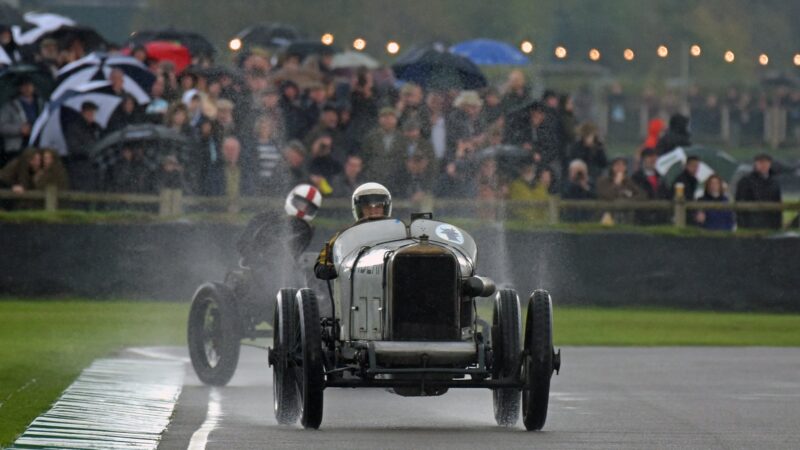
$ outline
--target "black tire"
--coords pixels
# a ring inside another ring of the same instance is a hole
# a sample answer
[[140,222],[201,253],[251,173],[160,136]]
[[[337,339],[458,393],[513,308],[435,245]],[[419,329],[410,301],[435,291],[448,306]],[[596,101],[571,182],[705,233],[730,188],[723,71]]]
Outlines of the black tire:
[[[519,379],[519,359],[521,352],[521,328],[519,299],[515,290],[505,289],[497,292],[495,296],[491,333],[493,355],[492,378],[496,380],[515,381]],[[520,390],[515,388],[493,389],[493,397],[494,415],[498,425],[509,427],[516,425],[519,419],[520,411]]]
[[525,358],[523,362],[523,380],[525,385],[522,391],[522,401],[523,421],[526,429],[530,431],[541,430],[546,422],[551,377],[554,370],[554,353],[552,337],[552,305],[549,293],[543,290],[535,290],[529,300],[524,341],[525,351]]
[[224,285],[208,283],[200,287],[194,296],[189,314],[187,338],[191,362],[198,377],[205,384],[216,386],[224,386],[231,380],[238,363],[242,333],[240,319],[233,295]]
[[300,421],[304,428],[318,429],[322,421],[323,409],[324,373],[321,334],[321,327],[318,302],[313,291],[306,288],[298,291],[296,298],[300,350],[300,357],[296,359],[297,365],[296,374],[301,408]]
[[273,388],[274,410],[276,421],[282,425],[295,424],[300,414],[300,407],[294,368],[294,355],[297,351],[296,334],[297,323],[293,320],[294,313],[296,289],[285,289],[279,290],[274,307],[273,346],[271,350],[273,363]]

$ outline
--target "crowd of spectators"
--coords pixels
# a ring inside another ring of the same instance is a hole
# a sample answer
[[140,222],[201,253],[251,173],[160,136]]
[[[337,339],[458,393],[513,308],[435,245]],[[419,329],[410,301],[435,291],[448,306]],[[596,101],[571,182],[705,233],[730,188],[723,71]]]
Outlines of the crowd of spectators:
[[[108,75],[113,91],[123,99],[104,129],[97,125],[96,104],[84,102],[79,118],[64,129],[67,151],[62,163],[53,151],[26,149],[32,125],[46,102],[37,93],[32,79],[20,78],[16,97],[0,106],[0,134],[3,141],[1,183],[19,192],[53,182],[63,188],[147,193],[163,187],[179,188],[200,196],[222,196],[233,181],[244,195],[281,197],[298,182],[312,182],[327,196],[347,198],[362,181],[378,181],[389,187],[396,198],[420,202],[428,198],[458,198],[484,200],[544,200],[556,194],[565,199],[673,199],[676,195],[704,201],[727,201],[726,184],[720,177],[711,177],[698,189],[696,158],[688,158],[684,172],[669,186],[655,169],[656,159],[676,147],[691,145],[688,118],[674,113],[667,126],[658,119],[651,122],[651,134],[632,158],[609,159],[596,124],[579,118],[572,96],[549,91],[534,99],[523,70],[512,70],[503,85],[479,90],[428,90],[411,82],[397,86],[378,79],[381,72],[359,69],[342,74],[331,69],[332,55],[325,53],[304,57],[284,53],[278,59],[257,51],[242,58],[237,70],[211,66],[191,66],[178,74],[173,64],[151,62],[143,49],[134,48],[131,55],[150,67],[156,77],[148,104],[142,106],[123,88],[122,73],[115,70]],[[179,161],[176,155],[165,155],[154,174],[142,161],[142,149],[131,145],[120,149],[119,163],[101,173],[86,156],[86,149],[109,133],[135,123],[163,124],[192,142],[189,157]],[[762,154],[755,162],[755,171],[736,186],[736,200],[780,201],[780,189],[770,173],[770,157]],[[734,219],[729,211],[692,212],[689,223],[714,229],[732,229],[735,222],[741,227],[780,228],[780,217],[772,213],[748,213]],[[574,222],[601,221],[608,223],[667,224],[673,217],[661,211],[615,212],[600,214],[578,209],[562,211],[562,220]],[[509,212],[515,218],[533,221],[546,220],[542,209],[519,207]],[[514,164],[500,164],[499,149],[513,147]],[[313,73],[312,80],[281,75]]]

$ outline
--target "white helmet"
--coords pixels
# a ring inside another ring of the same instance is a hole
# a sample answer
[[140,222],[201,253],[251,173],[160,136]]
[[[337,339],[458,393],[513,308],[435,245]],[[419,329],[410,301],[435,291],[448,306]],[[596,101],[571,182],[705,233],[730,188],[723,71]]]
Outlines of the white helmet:
[[286,198],[284,207],[287,215],[294,217],[300,218],[308,222],[313,220],[322,202],[322,195],[316,187],[308,184],[302,184],[293,188]]
[[356,220],[363,219],[363,206],[368,205],[375,205],[379,204],[383,205],[383,212],[385,217],[391,216],[392,206],[391,194],[388,189],[379,183],[369,182],[359,186],[354,192],[352,196],[352,211]]

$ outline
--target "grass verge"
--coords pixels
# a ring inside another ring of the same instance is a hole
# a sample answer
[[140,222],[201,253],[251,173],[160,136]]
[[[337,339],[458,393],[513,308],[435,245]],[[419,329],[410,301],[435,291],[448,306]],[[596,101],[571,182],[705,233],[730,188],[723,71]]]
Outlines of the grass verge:
[[[146,345],[185,345],[185,325],[189,305],[175,303],[63,300],[2,300],[0,304],[0,442],[0,448],[9,445],[37,415],[44,411],[90,362],[127,346]],[[556,345],[661,346],[686,345],[735,346],[800,346],[800,314],[715,313],[711,312],[644,309],[624,309],[556,307],[554,314],[554,333]],[[491,310],[483,300],[479,311],[485,319],[491,320]]]
[[91,361],[127,346],[142,345],[185,345],[185,323],[188,312],[188,304],[146,302],[36,301],[0,300],[0,404],[0,449],[8,446],[36,416],[45,410]]

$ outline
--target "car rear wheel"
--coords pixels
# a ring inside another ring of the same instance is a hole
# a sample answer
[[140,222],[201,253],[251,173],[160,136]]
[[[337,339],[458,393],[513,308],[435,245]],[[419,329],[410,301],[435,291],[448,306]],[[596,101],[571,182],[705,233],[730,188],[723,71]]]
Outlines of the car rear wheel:
[[279,291],[274,307],[273,330],[273,347],[270,351],[270,360],[273,370],[273,388],[274,410],[276,421],[282,425],[295,424],[300,414],[299,396],[295,376],[293,354],[297,351],[296,334],[297,323],[293,320],[296,290],[286,288]]
[[296,355],[296,373],[301,409],[300,420],[304,428],[318,429],[322,421],[323,407],[324,373],[321,334],[321,327],[318,302],[313,291],[307,288],[299,290],[296,296],[297,319],[299,335],[297,341],[300,345],[300,352]]
[[[519,359],[521,351],[521,337],[520,308],[519,301],[516,291],[508,289],[498,291],[495,297],[491,332],[493,356],[492,378],[496,380],[509,381],[514,381],[518,380]],[[498,425],[510,427],[515,425],[519,421],[520,405],[520,390],[516,388],[501,388],[493,390],[493,397],[494,415]]]
[[525,353],[522,366],[524,386],[522,392],[522,401],[523,421],[527,430],[534,431],[542,429],[546,421],[549,398],[550,382],[552,374],[556,367],[554,363],[555,359],[552,337],[552,304],[549,292],[542,290],[535,290],[529,299],[524,340]]
[[235,371],[238,363],[242,331],[239,317],[232,293],[222,284],[208,284],[201,287],[196,293],[191,306],[189,316],[187,338],[191,362],[198,377],[203,383],[216,386],[222,386],[228,383]]

